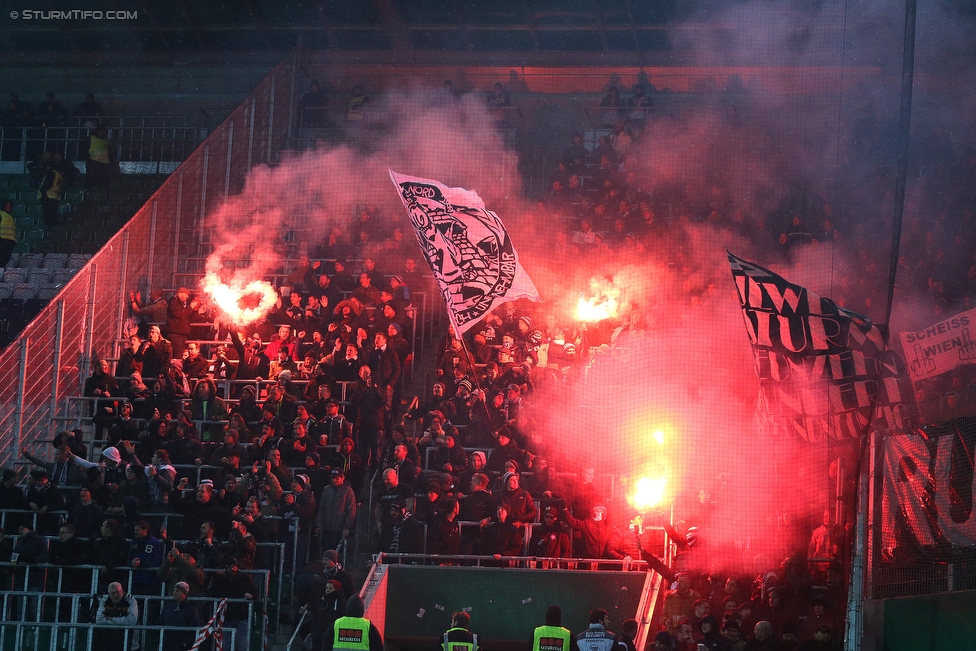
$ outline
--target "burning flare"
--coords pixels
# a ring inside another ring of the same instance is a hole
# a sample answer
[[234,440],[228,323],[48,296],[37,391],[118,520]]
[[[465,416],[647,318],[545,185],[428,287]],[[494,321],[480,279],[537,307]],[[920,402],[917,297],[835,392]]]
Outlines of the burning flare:
[[620,292],[611,281],[601,278],[593,278],[589,281],[592,298],[586,299],[581,295],[576,307],[576,319],[583,322],[596,322],[618,317],[618,301]]
[[642,477],[637,480],[632,494],[627,495],[627,500],[629,504],[640,512],[644,512],[659,505],[663,498],[666,485],[666,478],[662,477],[655,479],[647,477]]
[[577,320],[587,322],[596,322],[616,317],[617,315],[617,303],[615,299],[607,298],[601,301],[597,298],[592,298],[588,300],[580,297],[577,306]]
[[203,281],[203,288],[222,312],[228,321],[240,327],[248,325],[263,318],[277,303],[278,296],[274,288],[270,283],[260,280],[251,281],[245,284],[241,281],[235,280],[229,285],[225,283],[213,272],[207,273]]

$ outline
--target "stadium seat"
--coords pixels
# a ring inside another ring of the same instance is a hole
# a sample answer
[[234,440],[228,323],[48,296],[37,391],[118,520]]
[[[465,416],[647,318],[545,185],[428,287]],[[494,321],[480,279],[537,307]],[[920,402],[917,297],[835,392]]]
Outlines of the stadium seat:
[[38,291],[37,300],[42,300],[46,303],[52,299],[60,292],[62,285],[56,284],[47,284],[41,286]]
[[27,269],[32,269],[41,267],[44,257],[42,254],[35,254],[31,253],[20,257],[18,265],[20,268]]
[[12,299],[28,300],[36,298],[38,286],[30,283],[19,283],[14,286],[11,296]]
[[12,285],[15,284],[28,282],[27,281],[29,271],[20,267],[12,268],[8,267],[4,275],[4,283]]
[[69,255],[65,264],[66,268],[77,270],[82,268],[87,263],[91,256],[90,255],[76,254]]
[[62,286],[66,284],[74,277],[77,270],[71,269],[65,269],[61,270],[57,270],[54,274],[52,281],[55,285]]
[[42,267],[46,269],[64,269],[68,259],[68,254],[47,254],[42,263]]
[[54,272],[50,269],[42,268],[36,268],[29,270],[27,282],[30,284],[38,285],[39,286],[45,284],[50,283]]

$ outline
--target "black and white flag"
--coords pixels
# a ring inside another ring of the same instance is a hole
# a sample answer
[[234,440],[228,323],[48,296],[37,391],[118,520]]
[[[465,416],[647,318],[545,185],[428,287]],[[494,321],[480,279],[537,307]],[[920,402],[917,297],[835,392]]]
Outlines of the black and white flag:
[[495,213],[486,209],[483,201],[476,192],[460,188],[449,188],[433,180],[397,174],[391,170],[390,175],[408,212],[419,242],[447,305],[450,318],[458,337],[473,326],[498,305],[521,298],[539,302],[539,295],[533,283],[521,265],[510,237],[501,221]]

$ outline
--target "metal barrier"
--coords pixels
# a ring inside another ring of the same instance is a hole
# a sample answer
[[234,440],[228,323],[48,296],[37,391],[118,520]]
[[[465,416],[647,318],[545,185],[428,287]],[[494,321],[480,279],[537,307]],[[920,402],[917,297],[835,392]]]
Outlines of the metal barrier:
[[[642,560],[630,560],[579,558],[556,559],[551,557],[525,556],[506,556],[460,555],[397,554],[381,553],[374,556],[374,563],[387,564],[435,565],[444,564],[484,567],[498,567],[501,562],[505,567],[527,569],[561,569],[575,571],[592,566],[588,569],[606,571],[648,571],[648,564]],[[564,562],[567,566],[561,566]]]
[[[88,136],[94,131],[90,127],[0,127],[0,162],[6,163],[10,172],[23,171],[27,163],[35,159],[42,152],[63,153],[66,160],[75,161],[84,168],[89,142]],[[179,126],[122,126],[109,128],[108,139],[113,149],[114,159],[118,161],[152,162],[180,162],[186,159],[201,142],[201,130],[195,127]],[[13,168],[10,163],[20,163],[18,171]]]
[[[7,380],[0,387],[0,403],[8,407],[0,416],[0,466],[19,457],[25,439],[52,439],[66,397],[79,394],[95,354],[118,356],[118,341],[128,310],[128,290],[136,286],[147,296],[151,287],[173,286],[181,255],[194,255],[208,240],[203,218],[239,185],[252,166],[272,163],[288,132],[293,99],[294,57],[287,56],[202,143],[197,130],[191,135],[188,127],[157,127],[183,129],[186,139],[193,138],[195,150],[185,149],[186,159],[125,226],[78,272],[0,355],[0,376]],[[21,170],[28,159],[24,129],[4,132],[2,140],[10,149],[10,162]],[[154,144],[130,150],[154,164],[165,152]],[[116,147],[127,138],[153,141],[127,124],[120,132]]]
[[[112,631],[120,628],[84,622],[43,621],[39,619],[42,609],[37,607],[50,598],[60,603],[64,600],[70,602],[72,612],[79,616],[87,614],[82,607],[82,599],[91,600],[91,595],[82,595],[67,593],[47,594],[42,597],[33,592],[17,591],[4,593],[0,598],[4,620],[0,625],[0,648],[7,648],[10,643],[14,649],[32,649],[37,651],[45,647],[51,651],[80,648],[92,648],[92,636],[95,631]],[[154,645],[149,640],[152,636],[141,634],[139,640],[141,649],[153,648],[163,651],[164,632],[177,632],[182,631],[196,635],[201,628],[140,624],[121,627],[124,641],[123,649],[128,649],[136,637],[133,632],[159,632]],[[34,614],[38,619],[31,621],[12,621],[9,617],[11,610],[20,606],[26,609],[34,605]],[[234,649],[238,632],[234,626],[225,625],[222,632],[225,637],[225,650]],[[228,603],[248,603],[248,623],[254,622],[254,603],[241,599],[227,599]],[[194,597],[192,603],[218,603],[220,598]],[[168,598],[134,595],[136,599],[144,602],[169,600]],[[245,649],[252,651],[252,636],[248,635]],[[261,649],[265,648],[266,636],[262,632]],[[140,619],[145,619],[147,611],[140,611]],[[210,617],[201,615],[202,625]],[[35,606],[32,600],[41,601]]]

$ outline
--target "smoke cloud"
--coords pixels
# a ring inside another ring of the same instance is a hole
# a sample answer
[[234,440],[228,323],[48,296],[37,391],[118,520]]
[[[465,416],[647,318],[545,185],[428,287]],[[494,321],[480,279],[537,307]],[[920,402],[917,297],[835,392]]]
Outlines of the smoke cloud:
[[[894,185],[892,128],[897,122],[901,42],[898,12],[875,2],[852,8],[835,1],[771,12],[782,3],[712,3],[674,27],[675,53],[700,65],[793,67],[793,78],[763,78],[763,70],[703,87],[694,108],[664,108],[627,152],[624,169],[642,189],[651,191],[657,226],[652,237],[615,255],[559,254],[555,233],[573,225],[523,194],[516,153],[506,147],[479,95],[454,100],[448,94],[420,89],[390,92],[372,99],[371,130],[360,148],[341,146],[289,156],[276,166],[254,169],[241,192],[209,216],[216,230],[229,235],[209,265],[226,279],[248,280],[280,269],[285,261],[325,240],[333,229],[356,241],[360,213],[368,204],[388,232],[398,225],[412,244],[413,236],[387,173],[389,169],[475,190],[508,226],[526,268],[544,299],[533,318],[552,313],[566,329],[577,328],[572,307],[595,287],[610,284],[618,291],[623,331],[613,348],[596,353],[576,383],[542,383],[531,399],[534,422],[522,424],[538,436],[558,471],[575,472],[588,464],[625,479],[614,485],[618,524],[631,516],[622,497],[641,474],[667,474],[666,508],[673,504],[676,518],[707,526],[705,540],[729,553],[714,555],[719,570],[749,573],[775,568],[789,552],[802,551],[839,487],[850,500],[858,450],[763,439],[756,426],[756,376],[724,249],[772,268],[787,279],[879,320],[883,317]],[[918,257],[952,247],[956,234],[940,214],[929,185],[911,186],[905,254]],[[945,136],[939,150],[957,151],[956,133],[943,131],[972,108],[971,82],[965,96],[954,96],[934,115],[920,97],[915,131]],[[918,287],[921,272],[909,263],[900,293],[893,325],[924,320],[941,299]],[[929,39],[921,65],[931,72],[943,61],[932,44],[944,17],[920,16],[920,38]],[[944,38],[947,55],[973,34],[969,16]],[[795,229],[826,236],[809,244],[781,244],[779,238]],[[951,269],[954,277],[970,263],[964,256]],[[654,97],[663,108],[675,98],[662,94]]]

